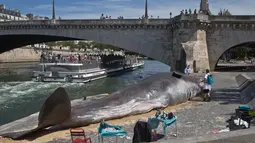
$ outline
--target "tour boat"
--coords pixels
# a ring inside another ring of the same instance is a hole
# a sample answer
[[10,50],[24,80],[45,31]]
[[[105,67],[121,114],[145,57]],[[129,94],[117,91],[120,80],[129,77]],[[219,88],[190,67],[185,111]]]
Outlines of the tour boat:
[[[33,80],[39,82],[88,82],[102,78],[116,74],[120,72],[124,72],[128,71],[133,70],[144,65],[144,61],[134,62],[136,63],[123,64],[124,62],[120,60],[113,62],[108,63],[107,67],[106,65],[95,60],[89,63],[81,63],[83,62],[77,63],[40,63],[39,66],[39,70],[35,71],[32,77]],[[115,62],[115,66],[108,66],[113,64]],[[116,67],[116,62],[120,63]]]

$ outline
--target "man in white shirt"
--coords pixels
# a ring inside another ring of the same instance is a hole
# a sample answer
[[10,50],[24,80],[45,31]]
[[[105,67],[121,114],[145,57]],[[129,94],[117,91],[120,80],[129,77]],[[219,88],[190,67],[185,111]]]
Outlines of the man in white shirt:
[[203,93],[204,91],[204,97],[203,101],[210,101],[211,100],[210,96],[211,86],[208,82],[208,77],[210,74],[210,73],[209,69],[206,69],[206,73],[204,77],[204,80],[201,81],[204,82]]
[[189,75],[191,72],[190,65],[187,65],[187,66],[184,71],[184,73]]

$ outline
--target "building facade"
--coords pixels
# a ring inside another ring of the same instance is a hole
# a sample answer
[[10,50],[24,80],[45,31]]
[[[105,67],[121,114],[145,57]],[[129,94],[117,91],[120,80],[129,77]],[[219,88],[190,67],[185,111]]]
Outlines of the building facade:
[[4,4],[0,4],[0,21],[17,21],[24,20],[28,20],[28,17],[24,15],[23,16],[20,12],[20,10],[14,9],[16,10],[7,9]]
[[49,18],[48,17],[36,15],[36,16],[33,17],[33,20],[49,20]]

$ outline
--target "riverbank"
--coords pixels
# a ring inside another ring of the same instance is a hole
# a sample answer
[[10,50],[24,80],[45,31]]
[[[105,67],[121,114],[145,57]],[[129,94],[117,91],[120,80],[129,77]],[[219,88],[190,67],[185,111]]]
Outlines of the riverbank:
[[1,54],[0,55],[0,63],[8,63],[25,62],[38,62],[40,61],[41,51],[37,50],[35,50],[32,48],[19,48],[5,52]]
[[[212,97],[212,102],[200,102],[201,98],[196,98],[197,101],[191,101],[178,105],[166,108],[165,111],[169,112],[169,111],[173,112],[178,117],[177,122],[178,130],[178,134],[177,138],[181,139],[182,138],[203,136],[209,134],[213,134],[213,130],[218,130],[225,129],[227,124],[226,122],[234,112],[234,109],[238,107],[239,104],[223,104],[222,101],[216,101],[214,97]],[[67,143],[71,141],[69,130],[64,130],[55,132],[39,134],[27,138],[27,140],[17,141],[13,141],[9,139],[1,139],[0,142],[21,142],[19,143],[28,142],[41,142],[46,142],[50,143],[57,142],[65,142]],[[125,142],[132,142],[133,130],[134,125],[136,121],[140,119],[145,120],[149,117],[155,114],[155,111],[151,111],[151,112],[144,114],[133,116],[126,117],[121,119],[109,121],[110,124],[115,124],[122,125],[127,132],[130,139],[125,140]],[[213,73],[215,77],[215,89],[231,87],[236,87],[237,85],[234,80],[235,76],[240,73]],[[86,127],[82,127],[85,131],[87,136],[91,137],[94,140],[91,142],[97,142],[97,136],[96,129],[99,124],[94,124]],[[171,135],[174,128],[170,127],[168,132],[167,139],[177,139]],[[116,142],[115,137],[108,137],[110,138],[105,138],[105,142]],[[159,133],[162,133],[162,127],[159,131]],[[254,72],[249,75],[254,75]],[[203,76],[202,74],[196,76]]]
[[[59,131],[48,133],[46,132],[29,137],[24,140],[16,141],[10,139],[4,138],[0,139],[0,142],[13,143],[24,143],[29,141],[34,142],[49,142],[53,141],[60,142],[66,141],[64,142],[70,142],[71,140],[70,134],[69,130],[61,130],[63,131]],[[145,120],[149,117],[155,114],[155,111],[151,111],[151,112],[143,114],[131,116],[126,117],[119,119],[108,121],[107,122],[111,124],[115,124],[119,125],[124,126],[124,129],[128,132],[128,136],[132,137],[133,127],[137,120]],[[86,133],[87,136],[92,138],[93,141],[91,142],[96,142],[97,140],[97,135],[96,131],[97,131],[98,124],[91,124],[91,125],[84,127],[82,127]],[[170,111],[174,112],[185,108],[189,108],[195,105],[197,103],[195,102],[188,102],[174,106],[165,108],[165,111]],[[105,140],[107,142],[113,139],[110,137]],[[114,140],[115,142],[115,137]]]
[[[221,102],[209,102],[189,101],[189,102],[166,108],[165,111],[172,112],[178,117],[177,121],[178,135],[177,137],[172,136],[172,133],[174,133],[174,126],[169,127],[168,133],[166,138],[160,139],[163,140],[180,139],[182,138],[204,136],[204,135],[213,134],[213,130],[218,130],[225,129],[227,124],[226,121],[234,111],[234,109],[239,106],[237,104],[225,105],[219,103]],[[71,143],[71,138],[69,130],[61,130],[63,131],[50,132],[46,132],[38,134],[34,134],[33,136],[28,137],[24,140],[16,141],[9,139],[0,139],[0,142],[11,143],[22,143],[29,142],[33,143],[40,142],[44,142],[51,143],[55,142],[62,143]],[[131,116],[120,119],[108,121],[107,122],[111,124],[120,125],[124,127],[128,134],[129,139],[118,139],[119,142],[131,143],[133,135],[133,130],[135,123],[139,120],[147,120],[151,116],[155,115],[155,111],[151,111],[151,112],[139,115]],[[97,137],[97,130],[98,124],[93,124],[82,128],[83,128],[85,132],[86,136],[90,137],[92,140],[92,142],[97,142],[98,138]],[[104,138],[104,142],[109,143],[116,143],[116,137],[108,137]],[[162,126],[158,131],[159,135],[163,133]]]
[[32,47],[20,47],[22,48],[17,48],[0,54],[0,63],[15,63],[34,62],[39,62],[41,57],[42,52],[48,52],[55,53],[57,56],[58,54],[65,55],[74,55],[78,53],[81,54],[94,55],[98,56],[99,55],[117,55],[122,56],[126,53],[123,53],[123,51],[99,51],[101,52],[95,51],[78,51],[80,50],[75,51],[60,49],[44,49]]

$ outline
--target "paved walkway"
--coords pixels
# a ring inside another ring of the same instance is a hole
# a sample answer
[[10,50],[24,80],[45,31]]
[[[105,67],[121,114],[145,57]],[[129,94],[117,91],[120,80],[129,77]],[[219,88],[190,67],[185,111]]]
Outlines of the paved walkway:
[[[206,135],[213,134],[212,131],[214,130],[218,130],[225,129],[228,124],[226,122],[230,117],[230,115],[234,113],[234,109],[238,107],[238,104],[231,104],[227,105],[225,104],[221,104],[221,102],[217,102],[214,101],[210,102],[193,102],[195,103],[189,105],[182,109],[173,110],[173,111],[178,118],[177,121],[178,132],[178,136],[174,138],[173,134],[175,130],[174,126],[169,127],[168,133],[166,137],[163,138],[159,141],[168,142],[172,140],[181,139],[191,137],[197,137]],[[134,124],[129,125],[124,128],[128,133],[128,137],[129,135],[130,139],[118,139],[117,143],[132,143],[133,131]],[[85,134],[92,138],[92,142],[96,143],[98,142],[97,135],[98,134],[90,132]],[[116,138],[114,137],[108,137],[104,139],[104,143],[116,143]],[[57,139],[57,140],[49,142],[47,143],[60,142],[64,142],[66,143],[72,141],[70,140],[65,140]],[[163,132],[162,127],[159,127],[158,133],[163,135]]]

